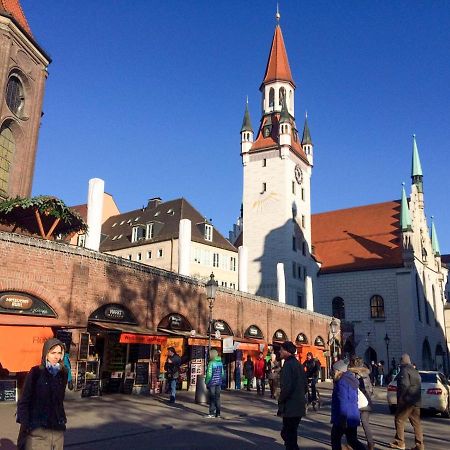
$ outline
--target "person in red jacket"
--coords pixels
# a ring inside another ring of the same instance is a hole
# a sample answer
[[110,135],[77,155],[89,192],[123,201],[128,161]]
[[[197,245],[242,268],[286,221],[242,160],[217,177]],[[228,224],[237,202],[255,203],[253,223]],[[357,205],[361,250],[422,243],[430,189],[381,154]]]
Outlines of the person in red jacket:
[[264,396],[265,388],[265,384],[266,362],[263,353],[261,351],[255,363],[255,374],[257,389],[257,394],[260,395]]

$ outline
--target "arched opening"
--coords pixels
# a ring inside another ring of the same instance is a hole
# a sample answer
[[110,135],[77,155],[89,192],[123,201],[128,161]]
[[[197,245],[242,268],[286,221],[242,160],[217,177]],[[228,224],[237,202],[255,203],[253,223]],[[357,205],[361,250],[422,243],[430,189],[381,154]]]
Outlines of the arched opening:
[[103,322],[118,323],[137,325],[138,323],[135,317],[131,311],[126,307],[120,304],[110,303],[111,304],[106,304],[95,310],[89,317],[89,321]]
[[366,350],[364,354],[364,360],[366,364],[367,364],[369,368],[372,361],[376,363],[378,360],[377,353],[373,348],[369,346]]
[[10,169],[15,151],[16,147],[15,139],[13,133],[11,129],[8,125],[3,124],[1,128],[0,135],[0,196],[8,197],[8,192],[10,173]]
[[286,91],[284,87],[281,87],[279,90],[279,105],[283,105],[284,102],[286,98]]
[[233,336],[234,334],[231,328],[227,322],[223,320],[213,320],[212,325],[212,332],[213,334],[217,332],[221,333],[220,334],[220,335]]
[[273,341],[276,342],[283,342],[288,340],[288,338],[286,334],[283,330],[280,329],[276,331],[275,332],[273,336]]
[[187,318],[180,314],[176,313],[173,313],[166,316],[162,319],[158,325],[157,329],[162,330],[166,329],[168,330],[187,331],[191,331],[193,328]]
[[385,318],[384,301],[384,299],[379,295],[373,295],[370,300],[370,304],[371,318]]
[[422,370],[431,370],[433,369],[433,365],[432,356],[430,345],[428,341],[428,339],[425,339],[423,343],[422,350]]
[[332,301],[332,316],[336,318],[341,320],[345,319],[345,305],[344,300],[340,297],[335,297]]
[[300,333],[297,335],[296,342],[299,344],[303,345],[308,344],[308,340],[307,336],[303,333]]
[[258,326],[254,325],[252,325],[248,327],[244,334],[245,337],[247,338],[260,339],[264,339],[264,336],[261,330]]
[[325,343],[324,339],[320,336],[317,336],[314,342],[314,345],[320,347],[325,347]]
[[274,88],[270,88],[269,95],[269,107],[273,107],[274,105],[274,97],[275,93]]
[[436,370],[446,373],[446,367],[444,356],[444,352],[442,347],[440,343],[436,347],[435,356],[435,360]]

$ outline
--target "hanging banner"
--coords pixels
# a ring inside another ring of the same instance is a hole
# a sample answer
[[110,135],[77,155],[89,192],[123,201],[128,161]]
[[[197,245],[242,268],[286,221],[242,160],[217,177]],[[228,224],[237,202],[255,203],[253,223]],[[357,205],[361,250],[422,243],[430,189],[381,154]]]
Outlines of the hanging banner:
[[121,333],[119,343],[128,344],[156,344],[160,345],[165,343],[167,340],[167,336],[155,335],[147,335],[128,333]]
[[233,337],[225,337],[222,342],[223,348],[223,353],[233,353],[234,351],[234,342]]

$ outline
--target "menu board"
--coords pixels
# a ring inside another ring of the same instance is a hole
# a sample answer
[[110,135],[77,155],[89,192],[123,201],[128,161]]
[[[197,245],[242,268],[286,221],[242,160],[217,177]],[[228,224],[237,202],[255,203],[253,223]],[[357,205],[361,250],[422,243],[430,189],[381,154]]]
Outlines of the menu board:
[[16,402],[17,400],[17,381],[15,380],[0,380],[0,402]]
[[86,380],[86,371],[87,363],[84,361],[79,361],[77,362],[76,381],[76,390],[80,390],[84,387]]
[[126,378],[123,385],[123,393],[126,394],[132,394],[134,382],[135,380],[132,378]]
[[81,333],[80,335],[79,350],[79,355],[78,359],[81,360],[85,360],[88,358],[89,348],[89,337],[90,337],[89,333]]
[[97,378],[97,380],[86,380],[85,385],[82,390],[81,395],[83,397],[99,396],[100,394],[100,382]]
[[149,362],[137,362],[135,366],[135,384],[138,385],[148,385],[149,381]]

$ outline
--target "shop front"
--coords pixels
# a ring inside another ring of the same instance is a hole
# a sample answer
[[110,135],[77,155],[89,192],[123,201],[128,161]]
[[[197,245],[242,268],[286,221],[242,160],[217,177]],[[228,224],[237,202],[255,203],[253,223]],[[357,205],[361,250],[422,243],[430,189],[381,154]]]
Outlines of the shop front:
[[118,304],[106,304],[94,311],[89,317],[87,331],[80,334],[78,352],[76,364],[76,389],[82,391],[82,396],[95,396],[104,393],[108,394],[119,393],[132,394],[159,392],[159,356],[161,352],[161,348],[167,341],[167,335],[146,328],[140,327],[135,317],[125,306]]
[[307,353],[311,352],[314,358],[320,362],[321,370],[321,380],[324,381],[327,375],[328,369],[327,363],[326,354],[325,342],[321,336],[317,336],[314,341],[314,343],[312,346],[308,341],[307,336],[303,333],[298,333],[296,340],[297,352],[297,356],[300,362],[304,363],[306,359]]
[[18,394],[18,390],[22,387],[26,374],[32,366],[40,364],[42,357],[42,350],[44,342],[50,338],[54,337],[56,332],[67,325],[58,319],[56,312],[42,299],[24,292],[4,291],[0,293],[0,401],[16,401]]

